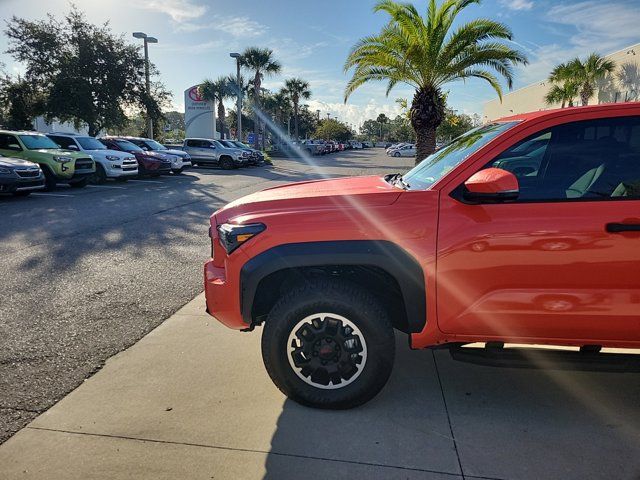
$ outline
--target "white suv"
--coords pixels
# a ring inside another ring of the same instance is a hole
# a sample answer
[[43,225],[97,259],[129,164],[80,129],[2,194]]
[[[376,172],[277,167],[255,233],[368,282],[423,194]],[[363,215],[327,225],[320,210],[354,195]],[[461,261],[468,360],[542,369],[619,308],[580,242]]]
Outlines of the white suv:
[[69,133],[54,133],[47,134],[47,136],[62,148],[67,150],[76,151],[81,151],[91,155],[96,164],[95,183],[104,183],[107,178],[111,178],[122,181],[138,175],[138,164],[136,158],[130,153],[108,149],[105,145],[94,137],[78,135]]

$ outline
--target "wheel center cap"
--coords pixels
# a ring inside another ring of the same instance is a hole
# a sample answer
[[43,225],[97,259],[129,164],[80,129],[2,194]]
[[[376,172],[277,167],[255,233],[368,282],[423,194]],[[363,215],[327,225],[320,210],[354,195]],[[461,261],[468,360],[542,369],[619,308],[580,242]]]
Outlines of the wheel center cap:
[[332,357],[333,356],[335,351],[333,347],[329,345],[325,345],[320,348],[319,353],[320,358],[324,359],[328,359]]

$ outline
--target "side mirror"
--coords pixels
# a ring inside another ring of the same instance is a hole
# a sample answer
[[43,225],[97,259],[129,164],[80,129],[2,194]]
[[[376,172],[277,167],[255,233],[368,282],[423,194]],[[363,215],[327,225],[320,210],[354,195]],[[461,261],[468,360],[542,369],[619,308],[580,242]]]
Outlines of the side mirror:
[[7,149],[15,151],[21,151],[22,149],[19,144],[9,144],[8,146],[7,144]]
[[511,172],[498,168],[487,168],[476,173],[469,178],[464,184],[466,190],[464,194],[465,199],[469,200],[475,203],[494,203],[517,200],[519,193],[519,184],[516,176]]

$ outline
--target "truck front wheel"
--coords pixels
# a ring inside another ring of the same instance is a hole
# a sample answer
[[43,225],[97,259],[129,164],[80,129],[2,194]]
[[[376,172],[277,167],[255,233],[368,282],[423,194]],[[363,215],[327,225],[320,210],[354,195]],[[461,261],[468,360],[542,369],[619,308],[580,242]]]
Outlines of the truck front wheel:
[[262,338],[262,354],[266,369],[276,386],[287,396],[298,403],[316,408],[339,409],[351,408],[363,404],[375,396],[383,387],[391,374],[395,353],[394,331],[387,311],[373,295],[356,285],[347,282],[330,280],[315,280],[285,294],[272,309],[266,321]]

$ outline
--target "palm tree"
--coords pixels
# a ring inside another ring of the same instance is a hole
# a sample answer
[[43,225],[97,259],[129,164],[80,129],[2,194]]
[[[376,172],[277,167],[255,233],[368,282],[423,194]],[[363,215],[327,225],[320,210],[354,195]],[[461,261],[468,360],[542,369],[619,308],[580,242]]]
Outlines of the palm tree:
[[602,79],[608,74],[613,73],[616,67],[615,62],[604,57],[596,53],[591,53],[584,62],[577,58],[574,59],[566,65],[573,78],[573,80],[578,86],[581,102],[583,106],[588,105],[589,100],[594,93],[597,82]]
[[311,96],[311,92],[309,89],[309,83],[299,78],[293,78],[285,80],[285,86],[283,90],[290,99],[293,106],[295,136],[297,141],[299,139],[299,103],[301,99],[309,99]]
[[567,63],[561,63],[552,70],[548,80],[553,84],[545,97],[545,102],[550,105],[560,103],[563,109],[567,103],[569,107],[573,107],[573,100],[578,94],[578,85],[574,78],[574,73]]
[[477,18],[452,30],[452,25],[458,15],[471,4],[480,3],[480,0],[444,0],[439,4],[434,0],[429,0],[426,14],[423,19],[414,5],[397,3],[392,0],[381,0],[374,8],[375,12],[382,11],[388,14],[391,19],[379,34],[362,38],[352,49],[345,63],[345,72],[354,67],[353,76],[345,88],[345,103],[354,90],[372,80],[388,81],[387,94],[399,83],[404,83],[416,88],[410,111],[411,123],[417,137],[417,159],[423,159],[435,150],[436,128],[444,117],[445,101],[441,87],[450,82],[478,78],[488,82],[501,99],[502,89],[496,74],[504,78],[508,87],[512,86],[514,65],[527,63],[526,56],[499,40],[511,40],[512,32],[507,26],[489,19]]
[[[241,66],[253,73],[253,87],[255,108],[260,109],[260,96],[262,80],[266,74],[267,76],[279,73],[281,69],[280,63],[273,58],[273,51],[267,48],[249,47],[242,54],[240,58]],[[254,147],[258,149],[258,134],[254,135]],[[257,113],[254,112],[254,124],[258,125]]]

